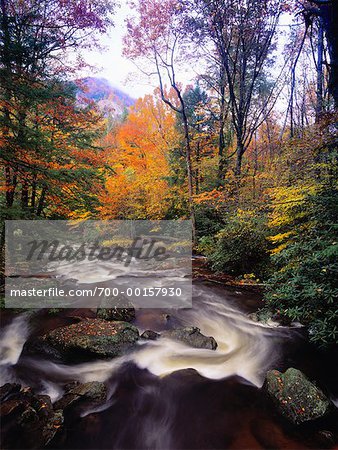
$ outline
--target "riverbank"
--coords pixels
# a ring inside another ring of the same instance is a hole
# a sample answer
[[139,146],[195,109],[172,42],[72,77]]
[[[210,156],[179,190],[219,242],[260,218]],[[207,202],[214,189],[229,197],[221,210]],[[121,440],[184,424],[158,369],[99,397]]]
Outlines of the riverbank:
[[237,288],[250,292],[254,292],[260,294],[264,291],[264,284],[259,282],[255,279],[249,278],[237,278],[233,276],[226,273],[217,273],[211,270],[210,270],[207,258],[202,256],[196,256],[193,260],[193,279],[197,281],[207,281],[229,287]]

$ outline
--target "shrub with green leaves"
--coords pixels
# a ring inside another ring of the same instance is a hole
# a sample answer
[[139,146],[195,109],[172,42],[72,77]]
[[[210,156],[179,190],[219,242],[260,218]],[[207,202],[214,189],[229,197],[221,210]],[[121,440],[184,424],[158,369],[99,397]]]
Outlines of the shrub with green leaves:
[[207,236],[213,236],[221,230],[224,225],[224,218],[220,212],[215,208],[204,205],[197,205],[195,208],[196,230],[197,236],[200,239]]
[[[297,228],[297,223],[293,223],[296,233],[293,238],[283,250],[273,256],[276,272],[268,282],[268,288],[265,296],[266,308],[274,311],[278,310],[282,315],[288,317],[294,321],[299,321],[308,327],[310,339],[321,345],[327,345],[338,342],[338,220],[338,190],[328,187],[322,189],[315,194],[309,195],[304,199],[302,223],[308,225]],[[298,209],[295,204],[295,215]]]
[[236,275],[243,275],[247,273],[253,273],[259,276],[264,272],[267,263],[269,259],[268,248],[268,243],[266,239],[268,231],[265,216],[261,215],[256,216],[255,213],[239,211],[236,215],[228,216],[226,224],[220,232],[216,235],[214,248],[210,245],[211,251],[208,256],[213,270]]

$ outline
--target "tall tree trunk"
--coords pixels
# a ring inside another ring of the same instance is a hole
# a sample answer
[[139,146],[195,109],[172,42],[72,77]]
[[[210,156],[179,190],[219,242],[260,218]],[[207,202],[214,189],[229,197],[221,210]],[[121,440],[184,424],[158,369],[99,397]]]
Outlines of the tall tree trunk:
[[41,215],[43,211],[45,200],[46,195],[47,191],[47,187],[45,186],[43,186],[40,197],[37,208],[37,213],[36,211],[37,216],[41,216]]
[[188,184],[188,197],[190,213],[190,216],[192,224],[192,238],[194,244],[196,241],[196,228],[195,213],[193,201],[193,178],[191,156],[191,147],[189,130],[188,119],[186,114],[184,105],[182,103],[182,116],[184,127],[184,131],[186,146],[186,161]]
[[31,200],[31,206],[30,204],[33,214],[35,211],[37,188],[37,178],[36,173],[34,173],[32,185]]
[[11,74],[10,38],[7,8],[7,0],[0,0],[1,14],[1,27],[3,39],[3,45],[1,61],[3,65],[4,69],[0,80],[4,90],[4,100],[2,108],[4,117],[3,132],[3,137],[4,145],[7,146],[7,160],[4,167],[5,177],[5,183],[6,207],[9,208],[13,205],[14,197],[14,193],[16,185],[16,176],[13,172],[13,169],[8,159],[10,153],[7,141],[9,135],[10,119],[10,113],[7,104],[10,104],[11,94],[10,86]]
[[225,148],[225,140],[224,136],[225,122],[225,108],[226,104],[225,99],[225,86],[224,73],[221,77],[221,101],[220,114],[219,143],[218,156],[219,154],[218,173],[218,181],[220,186],[224,185],[225,173],[225,154],[224,156]]
[[256,177],[258,170],[258,156],[257,137],[257,132],[255,132],[254,139],[255,143],[254,150],[254,160],[253,177],[253,198],[255,201],[256,197]]
[[245,147],[240,137],[237,141],[237,146],[236,155],[237,155],[236,160],[235,175],[240,177],[242,168],[242,163],[243,155],[245,151]]
[[13,204],[14,200],[15,190],[17,183],[16,179],[16,175],[14,172],[12,176],[13,169],[9,166],[11,165],[7,164],[5,166],[5,176],[6,196],[6,206],[7,208],[11,208]]
[[291,88],[289,104],[290,120],[290,138],[292,139],[294,136],[294,104],[295,84],[295,72],[296,68],[295,65],[292,71],[291,84]]
[[224,130],[225,124],[223,120],[222,119],[220,123],[219,140],[219,149],[218,156],[219,154],[218,171],[218,182],[221,187],[224,183],[225,175],[225,154],[224,156],[225,151],[225,147]]
[[337,25],[338,21],[338,11],[337,0],[310,0],[318,6],[318,14],[322,19],[323,27],[325,32],[330,60],[329,90],[334,100],[335,109],[338,109],[338,29]]
[[195,193],[198,195],[200,191],[200,144],[199,140],[198,140],[196,148],[196,158],[195,183]]
[[26,209],[28,206],[28,200],[29,196],[28,187],[28,182],[27,178],[24,178],[22,181],[21,200],[21,205],[22,209]]
[[316,104],[316,122],[318,122],[321,114],[323,110],[323,63],[324,41],[323,18],[319,15],[318,22],[318,32],[317,55],[317,81]]
[[[171,65],[172,74],[169,78],[172,87],[176,93],[180,104],[180,108],[174,105],[171,100],[166,97],[159,62],[159,58],[156,50],[155,49],[154,54],[158,78],[160,86],[161,97],[164,102],[177,113],[181,115],[183,123],[186,148],[186,156],[185,154],[188,183],[188,199],[190,216],[192,224],[192,235],[193,245],[196,241],[196,226],[195,213],[193,201],[193,178],[191,158],[191,149],[189,127],[185,104],[182,94],[176,83],[175,78],[174,66]],[[172,62],[174,57],[174,53],[172,53]],[[170,67],[170,65],[166,68]]]

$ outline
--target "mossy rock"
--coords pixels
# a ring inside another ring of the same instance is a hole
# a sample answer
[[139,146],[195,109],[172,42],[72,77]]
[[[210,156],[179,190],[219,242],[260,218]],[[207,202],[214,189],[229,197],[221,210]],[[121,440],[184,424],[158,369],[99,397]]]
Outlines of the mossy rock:
[[62,430],[64,419],[62,411],[54,411],[52,405],[51,399],[46,395],[38,395],[30,388],[26,387],[22,388],[20,385],[8,383],[2,387],[0,392],[1,400],[0,417],[2,426],[1,441],[2,448],[14,448],[37,449],[45,448],[56,436]]
[[96,317],[100,319],[111,321],[119,321],[130,322],[135,319],[135,309],[128,299],[122,295],[117,296],[119,297],[107,297],[103,298],[99,309],[98,307]]
[[160,334],[151,330],[145,330],[141,335],[140,337],[143,339],[148,340],[155,340],[159,338],[160,336]]
[[331,402],[320,389],[311,382],[301,371],[294,368],[289,368],[284,374],[276,370],[272,370],[267,373],[265,387],[282,415],[295,424],[298,424],[320,418],[328,414],[333,406]]
[[119,321],[115,322],[110,322],[100,319],[86,319],[78,323],[58,328],[41,336],[32,339],[27,341],[24,347],[24,353],[32,355],[36,355],[49,358],[56,361],[67,362],[76,362],[87,361],[95,359],[104,359],[116,357],[123,354],[134,345],[139,338],[139,333],[136,327],[126,322]]
[[100,319],[111,321],[121,321],[130,322],[135,319],[135,309],[133,308],[120,308],[117,307],[113,308],[99,308],[97,311],[96,317]]
[[54,405],[54,409],[59,410],[65,410],[83,403],[85,405],[90,404],[94,404],[101,403],[105,401],[107,396],[107,389],[104,383],[95,381],[93,382],[89,382],[82,384],[79,383],[67,390],[63,397],[58,400]]
[[202,334],[199,328],[195,327],[185,327],[176,329],[165,331],[161,333],[161,337],[163,337],[179,341],[189,346],[196,348],[208,349],[212,350],[216,350],[217,346],[217,343],[213,337],[209,337]]

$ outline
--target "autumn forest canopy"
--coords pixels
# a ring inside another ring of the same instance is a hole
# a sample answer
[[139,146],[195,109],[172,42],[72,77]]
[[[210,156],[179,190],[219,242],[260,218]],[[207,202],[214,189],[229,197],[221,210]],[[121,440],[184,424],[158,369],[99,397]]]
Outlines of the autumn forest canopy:
[[[1,238],[1,253],[4,246],[4,221],[14,219],[192,219],[195,254],[204,255],[212,271],[229,274],[237,279],[264,284],[265,306],[260,312],[262,320],[276,313],[289,322],[300,322],[308,327],[310,339],[319,345],[330,345],[338,341],[337,279],[338,263],[337,209],[338,67],[338,0],[133,0],[124,33],[124,57],[134,62],[140,76],[157,86],[152,93],[135,100],[120,93],[119,100],[96,78],[82,78],[81,71],[86,66],[85,51],[99,47],[103,36],[112,28],[119,5],[113,0],[0,0],[0,80]],[[194,73],[187,83],[187,73]]]

